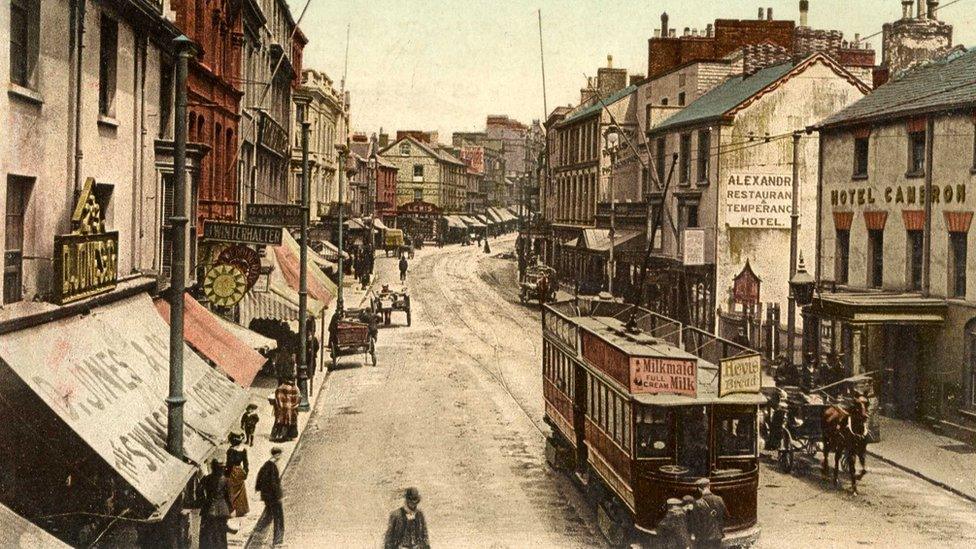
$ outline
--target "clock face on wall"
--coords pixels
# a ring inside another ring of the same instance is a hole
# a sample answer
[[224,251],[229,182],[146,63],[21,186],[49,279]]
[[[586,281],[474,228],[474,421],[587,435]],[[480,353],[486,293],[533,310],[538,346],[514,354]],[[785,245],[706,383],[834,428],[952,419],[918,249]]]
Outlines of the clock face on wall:
[[238,303],[244,296],[248,288],[247,280],[244,273],[236,266],[225,264],[220,264],[212,267],[207,271],[203,286],[205,295],[215,305],[219,307],[230,307]]

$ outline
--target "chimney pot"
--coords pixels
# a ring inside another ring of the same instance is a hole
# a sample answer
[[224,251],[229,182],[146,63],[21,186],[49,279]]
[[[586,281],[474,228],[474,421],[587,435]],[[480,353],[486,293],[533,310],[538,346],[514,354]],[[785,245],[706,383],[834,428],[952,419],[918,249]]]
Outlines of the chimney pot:
[[683,36],[689,36],[690,34],[690,28],[685,26]]
[[768,21],[772,21],[773,19],[773,9],[772,7],[768,7],[767,10],[767,19]]
[[902,14],[903,19],[907,19],[911,18],[911,8],[914,0],[902,0],[903,16]]
[[669,26],[668,28],[669,18],[667,12],[663,12],[661,16],[661,32],[663,37],[669,37]]
[[654,33],[654,37],[656,38],[660,38],[662,35],[661,29],[655,29]]
[[925,0],[917,0],[916,4],[917,6],[916,15],[917,19],[925,19],[925,15],[924,4],[923,4]]
[[613,56],[609,54],[607,56],[607,68],[612,68],[613,66]]
[[692,36],[697,37],[698,35],[698,30],[697,28],[693,28],[692,31]]
[[765,18],[764,15],[764,8],[760,7],[759,9],[758,7],[758,18],[759,20],[763,20]]
[[669,30],[669,37],[674,38],[676,37],[676,29],[672,29],[674,28],[670,29]]
[[939,4],[939,0],[928,0],[927,3],[928,18],[935,20],[937,19],[936,11],[937,12]]
[[713,36],[713,25],[710,23],[706,25],[706,36],[710,38]]

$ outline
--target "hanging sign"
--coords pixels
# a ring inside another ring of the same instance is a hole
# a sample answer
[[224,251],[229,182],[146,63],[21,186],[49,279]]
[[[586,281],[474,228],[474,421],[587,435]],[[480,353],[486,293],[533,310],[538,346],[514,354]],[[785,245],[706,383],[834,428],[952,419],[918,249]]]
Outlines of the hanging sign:
[[731,228],[767,229],[789,229],[791,225],[790,218],[792,207],[792,174],[786,173],[731,172],[724,188],[727,224]]
[[203,239],[208,240],[248,244],[280,246],[282,242],[281,228],[274,226],[205,220]]
[[247,279],[242,271],[234,265],[220,264],[212,267],[206,272],[203,285],[204,293],[213,304],[219,307],[226,308],[235,305],[241,300],[248,290]]
[[697,361],[692,359],[683,359],[648,357],[631,357],[630,362],[630,391],[635,394],[671,394],[697,397]]
[[720,361],[719,370],[719,383],[718,394],[719,398],[732,394],[740,393],[749,394],[759,394],[761,387],[761,356],[757,353],[750,355],[724,359]]
[[247,204],[245,214],[246,222],[253,224],[266,225],[291,228],[296,228],[301,226],[303,218],[303,209],[301,205],[283,204]]
[[760,289],[761,281],[752,269],[748,258],[742,271],[734,278],[733,285],[733,298],[735,302],[745,305],[758,305],[760,301]]
[[687,228],[683,230],[683,264],[687,266],[693,266],[704,265],[705,261],[705,230],[702,228]]
[[105,231],[103,215],[94,195],[95,180],[88,177],[77,202],[72,217],[73,232],[69,234],[55,236],[53,262],[53,302],[61,305],[110,291],[116,287],[118,266],[119,233],[115,231]]
[[244,273],[247,281],[247,289],[251,289],[260,277],[261,265],[260,256],[256,250],[245,245],[235,245],[224,248],[220,253],[215,263],[220,264],[232,265]]

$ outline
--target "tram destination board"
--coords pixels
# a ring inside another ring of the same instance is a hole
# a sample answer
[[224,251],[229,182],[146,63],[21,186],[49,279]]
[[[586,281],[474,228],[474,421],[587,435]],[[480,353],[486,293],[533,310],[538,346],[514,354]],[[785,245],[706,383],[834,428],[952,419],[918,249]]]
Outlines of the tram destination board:
[[203,237],[205,240],[260,245],[267,245],[278,246],[282,244],[282,227],[274,226],[205,220]]
[[247,223],[292,228],[300,227],[302,223],[303,209],[301,205],[281,204],[247,204],[245,214]]

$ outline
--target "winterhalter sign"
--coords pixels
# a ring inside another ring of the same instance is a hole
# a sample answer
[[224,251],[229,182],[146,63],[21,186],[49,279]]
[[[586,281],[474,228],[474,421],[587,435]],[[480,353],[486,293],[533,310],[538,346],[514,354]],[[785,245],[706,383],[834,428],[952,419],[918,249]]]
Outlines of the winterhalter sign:
[[105,232],[103,214],[94,194],[95,178],[88,178],[77,201],[72,217],[72,233],[55,236],[53,263],[54,279],[53,303],[61,305],[110,291],[117,285],[119,232],[115,231]]
[[792,176],[788,173],[732,172],[726,182],[725,188],[726,222],[730,228],[773,229],[789,229],[792,204]]

